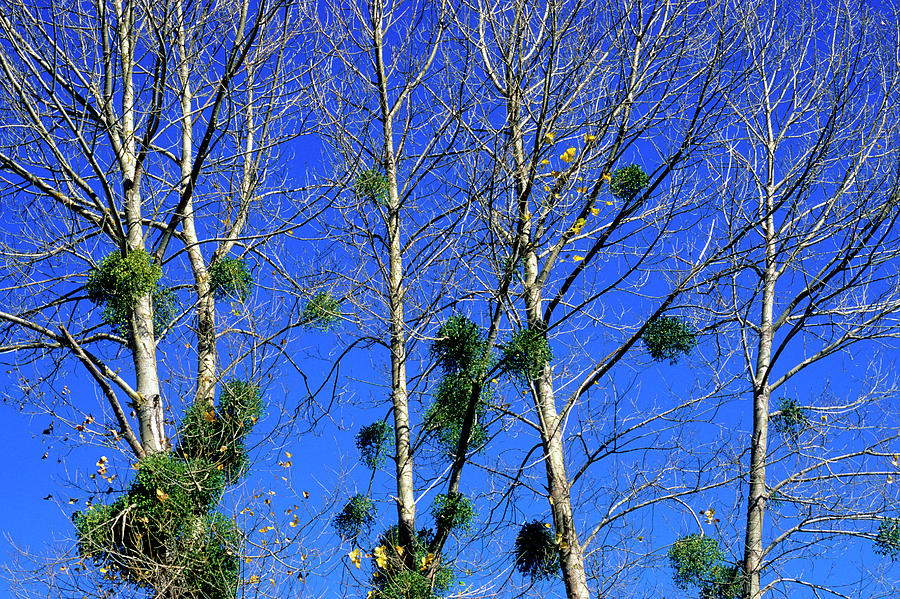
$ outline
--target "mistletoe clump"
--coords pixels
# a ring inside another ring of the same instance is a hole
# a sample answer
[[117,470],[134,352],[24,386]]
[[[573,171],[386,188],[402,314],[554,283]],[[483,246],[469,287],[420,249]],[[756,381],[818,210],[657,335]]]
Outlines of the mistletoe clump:
[[788,439],[792,444],[796,445],[802,432],[808,427],[808,421],[807,410],[799,405],[795,399],[781,398],[779,404],[779,411],[771,417],[771,422],[774,430]]
[[330,329],[340,320],[341,316],[340,303],[329,291],[322,291],[313,296],[304,307],[300,317],[300,324],[308,328],[316,328],[322,331],[326,331]]
[[217,260],[212,264],[209,270],[209,282],[212,293],[218,300],[229,296],[244,302],[249,295],[253,282],[253,278],[244,259],[225,257]]
[[554,540],[547,524],[534,520],[523,525],[518,532],[515,542],[515,565],[520,573],[535,580],[552,578],[560,569],[560,556],[558,544]]
[[127,339],[131,338],[130,319],[136,302],[148,293],[152,295],[154,335],[160,336],[174,319],[177,309],[177,302],[174,292],[160,285],[162,270],[160,266],[153,263],[148,253],[142,249],[130,250],[125,257],[118,251],[109,254],[97,266],[90,269],[85,286],[88,297],[95,305],[104,305],[102,320],[120,336]]
[[142,589],[151,590],[162,584],[191,596],[201,596],[213,599],[231,599],[236,597],[239,581],[239,562],[240,536],[234,522],[213,510],[223,494],[226,478],[213,464],[201,459],[183,459],[168,453],[158,453],[140,460],[134,481],[124,495],[110,505],[95,505],[73,515],[80,555],[116,574],[125,582]]
[[[446,453],[452,455],[456,452],[464,424],[464,419],[474,391],[475,382],[464,373],[446,375],[440,382],[432,404],[425,413],[426,422],[436,433],[438,441]],[[485,385],[480,391],[479,400],[475,408],[475,418],[468,442],[470,446],[480,447],[487,442],[487,430],[483,424],[487,408],[487,402],[492,394],[489,386]]]
[[434,395],[434,401],[426,413],[426,420],[437,433],[438,440],[448,454],[455,454],[461,436],[465,418],[474,393],[479,394],[475,409],[474,420],[468,444],[477,447],[484,445],[487,439],[487,431],[483,424],[488,402],[492,393],[491,387],[482,381],[492,359],[487,344],[477,324],[461,315],[453,315],[439,328],[436,341],[432,345],[431,351],[445,373]]
[[690,325],[676,317],[665,316],[656,318],[649,323],[642,334],[642,338],[652,358],[657,361],[668,359],[671,364],[675,364],[680,355],[688,355],[697,344],[696,334]]
[[389,184],[387,177],[382,171],[376,168],[372,168],[358,172],[354,185],[354,190],[358,198],[368,200],[381,205],[386,205],[388,200]]
[[875,541],[875,547],[874,551],[878,554],[888,556],[894,561],[900,556],[900,519],[896,518],[887,518],[880,523],[878,532]]
[[743,580],[741,567],[723,563],[724,554],[715,539],[699,534],[694,534],[680,538],[669,550],[668,555],[670,564],[674,571],[673,576],[674,584],[684,590],[694,587],[700,588],[702,599],[735,599],[740,596]]
[[213,464],[222,471],[228,483],[233,483],[246,474],[249,461],[244,441],[246,434],[262,415],[263,404],[259,388],[254,384],[237,379],[225,382],[217,407],[197,402],[188,409],[181,427],[181,442],[176,451],[184,457],[201,458]]
[[336,529],[343,538],[354,539],[362,533],[367,533],[375,521],[375,507],[373,502],[367,497],[361,494],[355,494],[348,502],[334,520],[334,525]]
[[632,200],[645,188],[649,181],[649,177],[637,163],[614,170],[611,176],[610,183],[610,190],[613,196],[619,199],[627,202]]
[[359,452],[362,463],[369,468],[374,470],[383,464],[388,451],[388,446],[392,436],[392,431],[389,425],[384,421],[379,421],[361,428],[356,437],[356,445]]
[[521,381],[525,382],[539,378],[545,366],[553,360],[553,354],[545,335],[535,329],[525,328],[514,334],[510,340],[502,346],[502,363],[504,370],[510,373]]
[[[373,553],[375,568],[372,581],[375,588],[372,592],[371,599],[432,599],[446,595],[456,580],[452,566],[444,563],[441,556],[428,552],[428,548],[433,538],[431,531],[421,530],[414,536],[411,560],[407,561],[405,551],[399,540],[399,530],[397,526],[392,526],[379,538],[379,542]],[[411,561],[413,568],[407,566]]]
[[446,526],[448,529],[470,532],[475,513],[468,498],[458,492],[452,494],[439,494],[436,498],[431,510],[431,514],[439,528]]

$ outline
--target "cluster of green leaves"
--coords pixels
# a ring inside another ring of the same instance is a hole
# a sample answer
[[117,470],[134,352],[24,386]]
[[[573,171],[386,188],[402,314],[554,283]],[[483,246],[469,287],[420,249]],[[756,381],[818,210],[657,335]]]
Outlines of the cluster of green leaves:
[[216,466],[202,459],[183,459],[169,453],[160,453],[146,457],[138,463],[137,475],[126,493],[110,505],[95,505],[73,515],[80,554],[119,575],[122,580],[143,589],[152,590],[162,575],[171,587],[212,599],[230,599],[236,596],[239,580],[239,533],[231,520],[213,511],[225,488],[224,475]]
[[875,552],[880,555],[890,556],[893,561],[897,560],[900,555],[900,518],[888,518],[881,521],[875,541]]
[[644,172],[640,165],[632,164],[631,165],[619,168],[612,173],[610,181],[610,190],[613,196],[626,202],[630,201],[647,186],[649,179],[648,175]]
[[177,299],[173,291],[160,285],[162,270],[160,266],[153,263],[148,253],[142,249],[128,251],[127,256],[123,257],[119,251],[115,251],[104,258],[97,267],[90,269],[85,286],[88,297],[95,305],[104,305],[102,316],[103,322],[112,328],[118,335],[127,339],[131,337],[130,320],[134,305],[139,298],[149,293],[152,294],[154,317],[154,334],[160,337],[174,319],[178,308]]
[[465,316],[453,315],[439,328],[436,341],[432,345],[431,351],[440,365],[444,374],[434,395],[434,401],[427,411],[425,417],[431,428],[436,431],[439,443],[449,455],[455,454],[462,431],[465,416],[474,393],[478,392],[479,398],[475,410],[475,419],[468,442],[470,446],[481,447],[487,442],[487,431],[484,424],[487,402],[491,399],[492,387],[483,383],[483,379],[492,359],[487,343],[479,327]]
[[642,334],[642,338],[650,355],[654,360],[659,361],[666,359],[672,364],[676,363],[680,355],[688,355],[697,345],[696,334],[689,324],[676,317],[664,316],[652,320],[647,326]]
[[[375,569],[372,580],[374,588],[372,599],[432,599],[446,595],[456,581],[456,577],[452,565],[446,564],[441,557],[428,553],[428,548],[433,538],[433,533],[429,530],[419,530],[413,541],[413,555],[411,561],[416,567],[409,568],[400,544],[398,526],[391,526],[379,539],[375,554]],[[428,574],[435,562],[439,563],[432,578]]]
[[474,510],[469,499],[460,493],[450,494],[439,494],[435,499],[431,512],[432,517],[439,526],[443,526],[447,525],[452,530],[457,530],[465,532],[470,532],[475,516]]
[[184,458],[199,458],[215,465],[224,473],[226,481],[233,483],[247,473],[249,461],[245,444],[246,434],[262,415],[263,406],[261,394],[257,385],[238,379],[234,379],[224,383],[217,406],[196,403],[188,409],[182,422],[179,447],[175,451]]
[[369,468],[375,469],[382,465],[388,453],[388,448],[393,436],[391,428],[386,421],[378,421],[370,425],[362,427],[356,436],[356,445],[360,455],[361,462]]
[[376,168],[372,168],[358,172],[354,185],[354,189],[358,198],[368,200],[383,205],[387,204],[389,191],[389,183],[385,174],[380,170]]
[[244,302],[249,294],[254,280],[244,259],[240,258],[223,257],[215,261],[209,268],[209,282],[212,293],[218,300],[229,296]]
[[807,410],[799,405],[795,399],[781,398],[779,401],[779,408],[777,413],[773,415],[770,421],[774,430],[783,436],[794,445],[798,443],[800,435],[808,426],[808,421]]
[[715,539],[699,534],[694,534],[680,538],[669,550],[668,555],[673,572],[674,584],[684,590],[696,586],[700,591],[701,599],[736,599],[740,596],[743,583],[742,569],[737,565],[723,563],[724,554]]
[[560,571],[560,554],[558,545],[555,541],[548,526],[544,523],[536,520],[523,524],[518,533],[515,542],[515,564],[518,571],[534,580],[547,579],[554,577]]
[[300,317],[300,324],[308,328],[315,328],[324,331],[331,329],[341,318],[340,302],[329,291],[322,291],[313,296],[304,307]]
[[182,422],[180,443],[173,451],[150,455],[139,461],[135,478],[125,494],[109,505],[95,505],[73,515],[80,555],[113,571],[125,582],[147,590],[157,588],[161,581],[182,595],[218,599],[232,599],[236,596],[240,579],[239,549],[240,535],[234,522],[215,510],[227,486],[246,473],[246,438],[262,411],[262,400],[258,387],[245,381],[235,380],[225,383],[217,408],[207,405],[192,405]]
[[374,503],[367,496],[360,494],[355,494],[347,503],[342,510],[335,518],[333,523],[336,529],[343,538],[352,539],[357,538],[360,534],[367,533],[375,521],[375,515],[376,513]]
[[539,378],[545,366],[553,360],[553,354],[546,336],[541,332],[530,328],[526,328],[519,331],[512,336],[509,341],[501,346],[502,357],[501,362],[504,371],[510,373],[521,381],[525,382]]

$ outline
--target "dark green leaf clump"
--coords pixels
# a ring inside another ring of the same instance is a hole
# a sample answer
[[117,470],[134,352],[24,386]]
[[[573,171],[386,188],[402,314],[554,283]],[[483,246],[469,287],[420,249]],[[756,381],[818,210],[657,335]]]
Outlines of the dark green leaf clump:
[[900,518],[887,518],[880,523],[878,532],[875,541],[875,552],[880,555],[890,556],[893,561],[897,560],[900,555]]
[[781,398],[779,404],[779,411],[771,417],[771,422],[773,429],[784,437],[791,443],[795,445],[798,443],[800,435],[808,426],[807,410],[801,407],[797,401],[793,399]]
[[553,360],[553,354],[545,335],[536,330],[528,328],[521,330],[512,336],[510,340],[501,347],[502,355],[501,363],[504,370],[510,373],[521,381],[525,382],[539,378],[544,368]]
[[217,407],[197,402],[188,409],[182,422],[180,444],[176,451],[183,457],[201,458],[214,465],[222,471],[227,481],[231,484],[246,474],[249,461],[244,441],[246,434],[261,416],[263,407],[261,394],[257,385],[244,381],[236,379],[224,383]]
[[148,293],[152,294],[154,334],[159,338],[174,319],[178,307],[175,293],[159,284],[163,269],[154,263],[144,249],[130,250],[125,258],[118,250],[105,257],[98,266],[89,270],[85,287],[89,299],[96,305],[104,305],[102,316],[103,322],[114,329],[115,333],[127,339],[131,338],[130,319],[136,302]]
[[[433,402],[426,412],[425,417],[429,427],[435,431],[439,443],[447,454],[454,455],[457,449],[462,430],[467,409],[471,401],[475,383],[464,373],[446,375],[440,382]],[[475,418],[469,440],[469,446],[480,447],[487,442],[487,430],[484,425],[487,403],[491,395],[491,387],[486,385],[479,391],[479,398],[475,411]]]
[[456,373],[463,372],[476,375],[486,368],[489,357],[486,342],[478,325],[462,315],[453,315],[438,329],[437,338],[432,345],[431,352],[437,359],[445,373]]
[[649,181],[649,177],[638,164],[633,164],[615,170],[612,174],[610,182],[610,190],[613,196],[619,199],[627,202],[632,200],[645,188]]
[[441,367],[444,374],[434,395],[434,401],[426,413],[426,421],[432,429],[436,431],[438,440],[448,454],[455,454],[462,432],[465,416],[476,393],[477,397],[473,424],[468,444],[477,447],[483,446],[487,439],[487,432],[484,423],[487,405],[492,393],[491,387],[482,382],[492,359],[486,341],[477,325],[463,315],[453,315],[439,329],[431,350]]
[[560,557],[559,548],[552,535],[549,527],[540,521],[534,520],[523,525],[518,532],[515,542],[515,565],[519,572],[535,580],[551,578],[559,572],[560,566]]
[[363,533],[367,533],[375,521],[375,507],[373,502],[367,497],[358,493],[351,498],[334,520],[334,525],[336,529],[343,538],[354,539]]
[[222,299],[226,297],[232,297],[244,302],[249,295],[253,283],[253,279],[245,261],[240,258],[223,257],[217,260],[212,264],[209,270],[209,278],[210,288],[214,296],[218,299]]
[[224,476],[214,465],[201,459],[186,460],[169,453],[158,453],[139,461],[137,476],[125,495],[109,505],[95,505],[72,515],[81,556],[109,569],[127,583],[149,590],[164,584],[183,593],[215,599],[230,599],[236,596],[239,580],[239,534],[234,523],[213,510],[220,499],[225,485]]
[[389,191],[389,183],[385,174],[376,168],[364,170],[359,172],[354,183],[354,189],[358,198],[368,200],[383,205],[387,204]]
[[436,498],[431,511],[432,516],[439,527],[446,526],[452,530],[456,530],[467,532],[471,530],[472,523],[475,517],[475,513],[468,498],[461,494],[457,493],[452,495],[439,494]]
[[678,318],[665,316],[652,320],[647,326],[642,335],[643,340],[652,358],[657,361],[668,359],[672,365],[676,363],[680,355],[688,355],[697,344],[696,335],[690,325]]
[[[373,599],[432,599],[446,595],[456,580],[452,565],[445,563],[440,555],[435,555],[427,551],[434,535],[428,530],[420,530],[413,540],[412,569],[408,567],[405,552],[400,546],[398,527],[393,525],[380,537],[373,556],[375,567],[372,581],[374,586]],[[433,579],[429,576],[433,568]]]
[[684,590],[695,587],[700,589],[702,599],[735,599],[740,596],[743,580],[741,569],[737,566],[722,563],[724,555],[716,539],[698,534],[681,537],[669,550],[668,555],[670,564],[674,571],[673,576],[674,584]]
[[341,318],[340,303],[329,291],[322,291],[313,296],[305,306],[301,314],[300,320],[300,324],[308,328],[315,328],[324,331],[331,329]]
[[379,421],[361,428],[356,437],[356,445],[359,452],[362,463],[371,469],[375,469],[383,464],[388,452],[389,443],[392,437],[392,431],[390,426],[384,421]]

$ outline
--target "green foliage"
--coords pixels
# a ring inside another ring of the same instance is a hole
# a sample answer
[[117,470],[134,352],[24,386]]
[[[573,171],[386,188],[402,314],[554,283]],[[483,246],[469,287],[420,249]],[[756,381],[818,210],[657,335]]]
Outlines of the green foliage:
[[616,169],[612,174],[610,182],[610,190],[613,196],[621,200],[630,201],[645,188],[649,181],[649,177],[637,163],[627,166]]
[[441,526],[448,525],[451,530],[456,530],[467,532],[471,530],[472,523],[475,517],[475,513],[472,507],[469,499],[462,494],[458,493],[450,495],[444,494],[439,494],[435,499],[431,512],[433,519]]
[[801,407],[797,401],[793,399],[781,398],[779,401],[779,409],[777,413],[773,415],[770,421],[774,430],[780,434],[791,443],[795,445],[798,443],[800,435],[808,426],[807,410]]
[[[380,537],[375,552],[375,562],[376,568],[373,577],[374,592],[373,599],[432,599],[446,595],[456,580],[452,565],[445,564],[441,557],[428,553],[428,547],[433,539],[432,531],[424,530],[419,531],[413,540],[413,552],[412,561],[416,569],[410,569],[404,560],[405,555],[400,546],[398,527],[393,525]],[[432,580],[428,575],[435,562],[438,563]]]
[[893,561],[897,560],[900,555],[900,518],[888,518],[881,521],[875,541],[875,552],[880,555],[890,556]]
[[124,495],[108,505],[95,505],[73,515],[80,555],[110,570],[125,582],[146,590],[158,590],[163,586],[180,596],[216,599],[232,599],[236,597],[240,580],[239,550],[241,537],[233,521],[214,510],[227,486],[246,472],[245,438],[262,412],[262,400],[257,386],[235,379],[225,384],[217,407],[197,404],[189,408],[181,426],[181,441],[175,451],[152,454],[139,461],[136,477]]
[[323,331],[329,330],[340,320],[341,316],[340,303],[329,291],[322,291],[313,296],[305,306],[301,314],[300,324],[308,328],[316,328]]
[[694,534],[680,538],[669,550],[668,555],[673,572],[673,578],[675,585],[684,590],[695,587],[700,589],[702,599],[735,599],[740,596],[743,580],[742,572],[739,566],[722,564],[724,555],[716,539],[699,534]]
[[[438,441],[444,451],[451,455],[455,454],[462,431],[465,416],[473,393],[475,383],[466,373],[446,374],[439,384],[434,401],[425,413],[425,419],[431,429],[435,430]],[[487,402],[490,398],[492,391],[490,385],[485,385],[481,390],[469,441],[469,446],[480,447],[487,442],[487,430],[483,423],[485,418]]]
[[388,200],[389,188],[389,183],[385,174],[377,168],[364,170],[359,172],[354,183],[354,189],[359,199],[366,199],[381,205],[386,205]]
[[688,355],[697,344],[696,334],[690,325],[675,317],[664,316],[652,320],[647,326],[642,335],[643,340],[652,358],[657,361],[668,359],[671,364],[676,364],[680,354]]
[[233,522],[212,510],[221,497],[225,484],[223,474],[211,464],[201,459],[185,460],[168,453],[158,453],[139,461],[137,475],[125,495],[109,505],[95,505],[73,515],[80,555],[121,575],[122,581],[150,590],[163,577],[171,587],[199,591],[203,597],[227,599],[235,597],[239,578],[239,536]]
[[385,421],[378,421],[370,425],[361,428],[356,437],[356,445],[360,454],[361,462],[371,469],[375,469],[383,464],[388,452],[388,447],[393,436],[391,428]]
[[453,315],[440,327],[437,333],[437,339],[432,343],[431,354],[435,356],[445,373],[469,373],[473,378],[483,373],[489,361],[489,353],[483,336],[480,327],[463,315]]
[[525,382],[539,378],[545,366],[552,361],[553,355],[545,335],[536,330],[528,328],[519,331],[512,336],[510,340],[501,346],[502,356],[501,363],[505,371],[510,373],[521,381]]
[[212,293],[218,300],[229,296],[244,302],[249,294],[253,283],[253,279],[245,261],[240,258],[223,257],[215,261],[209,269],[209,282]]
[[104,258],[99,265],[89,271],[85,287],[89,299],[96,305],[104,305],[102,316],[103,322],[114,329],[119,336],[130,339],[131,333],[129,321],[136,301],[148,293],[152,294],[154,317],[154,333],[158,338],[174,319],[178,306],[174,292],[161,286],[159,282],[162,275],[161,267],[153,263],[146,251],[142,249],[131,250],[124,259],[119,251],[115,251]]
[[362,533],[368,532],[375,520],[375,507],[373,502],[367,497],[361,494],[352,496],[340,513],[336,516],[333,523],[336,529],[343,538],[354,539]]
[[187,459],[198,458],[205,460],[220,469],[229,483],[233,483],[246,474],[249,460],[245,445],[246,434],[262,415],[263,404],[259,388],[254,384],[236,379],[224,383],[217,406],[196,403],[188,409],[182,422],[179,446],[175,452]]
[[555,542],[549,528],[542,522],[535,520],[523,525],[518,532],[515,542],[515,565],[519,572],[535,580],[551,578],[559,572],[560,566],[560,555],[558,546]]

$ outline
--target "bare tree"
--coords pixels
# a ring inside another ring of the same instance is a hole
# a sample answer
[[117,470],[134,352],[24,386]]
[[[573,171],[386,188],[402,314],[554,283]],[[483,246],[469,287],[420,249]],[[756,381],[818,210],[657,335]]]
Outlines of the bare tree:
[[[45,410],[95,439],[125,440],[140,469],[121,502],[81,512],[75,519],[82,555],[111,565],[121,582],[152,589],[157,597],[235,595],[239,582],[240,535],[228,521],[210,517],[225,482],[233,482],[246,471],[245,435],[258,419],[260,392],[279,345],[270,343],[289,319],[273,325],[254,319],[273,281],[253,264],[264,264],[278,228],[283,205],[268,200],[284,191],[275,162],[280,144],[295,134],[301,68],[288,50],[300,40],[296,8],[278,1],[72,3],[5,0],[0,7],[0,168],[4,203],[20,207],[13,221],[5,223],[1,352],[15,356],[24,402]],[[56,384],[75,361],[92,379],[107,406],[91,407]],[[155,489],[160,521],[137,509],[135,495]],[[166,414],[183,398],[187,411],[176,437]],[[171,342],[197,353],[193,366],[159,344]],[[179,487],[186,475],[207,495],[198,498]],[[220,544],[217,560],[190,544]],[[188,510],[194,515],[173,525],[175,508]],[[93,418],[98,409],[110,415],[112,423]],[[97,463],[101,478],[109,478],[106,463]],[[218,455],[207,452],[215,441]]]
[[[745,469],[746,526],[740,569],[744,577],[743,598],[756,599],[775,589],[792,594],[791,582],[816,591],[840,592],[824,580],[810,580],[789,572],[785,560],[822,557],[844,535],[872,537],[871,524],[882,519],[895,494],[884,491],[892,476],[884,464],[896,442],[896,432],[883,426],[893,386],[888,374],[867,368],[843,399],[817,381],[819,362],[834,368],[837,356],[869,350],[880,340],[896,336],[900,295],[897,282],[898,156],[895,140],[898,126],[898,67],[895,56],[897,30],[880,19],[874,8],[850,2],[837,2],[813,9],[753,2],[734,8],[740,31],[740,59],[748,66],[745,84],[729,93],[732,114],[720,137],[729,150],[713,175],[722,198],[720,221],[731,235],[740,230],[743,241],[734,244],[729,273],[709,288],[722,320],[735,324],[734,336],[723,346],[737,347],[730,368],[743,373],[742,392],[752,394],[752,430],[745,439],[750,466]],[[820,389],[818,398],[799,391],[809,386]],[[773,516],[767,516],[767,504],[776,506]]]

